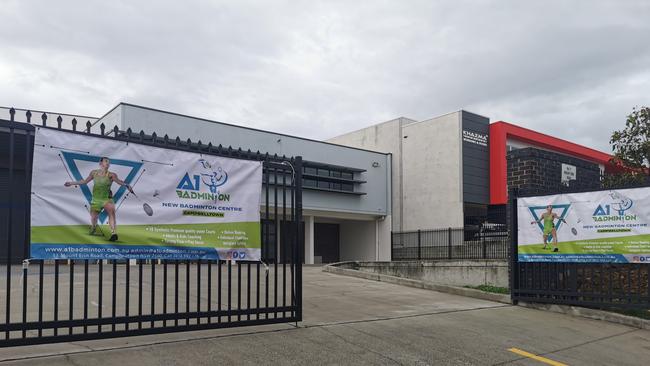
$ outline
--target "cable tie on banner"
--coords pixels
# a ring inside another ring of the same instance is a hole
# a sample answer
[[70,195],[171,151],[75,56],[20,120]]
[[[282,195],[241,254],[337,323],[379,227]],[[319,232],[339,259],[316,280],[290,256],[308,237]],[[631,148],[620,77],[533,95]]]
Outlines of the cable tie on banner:
[[270,268],[268,267],[270,266],[261,259],[260,260],[260,261],[264,267],[265,268],[265,272],[267,272],[268,273]]
[[22,262],[22,269],[27,269],[29,265],[30,261],[30,259],[24,259]]

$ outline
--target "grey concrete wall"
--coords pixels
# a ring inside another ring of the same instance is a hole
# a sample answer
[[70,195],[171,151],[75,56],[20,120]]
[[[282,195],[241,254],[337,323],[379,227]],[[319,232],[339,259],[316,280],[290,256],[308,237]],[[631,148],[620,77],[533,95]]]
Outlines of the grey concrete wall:
[[392,230],[397,231],[403,230],[402,225],[402,214],[403,210],[402,201],[403,194],[402,149],[402,135],[401,126],[405,124],[417,122],[413,120],[401,117],[396,119],[385,122],[329,139],[328,142],[392,154],[392,218]]
[[376,221],[377,225],[378,254],[376,260],[381,261],[391,261],[391,242],[392,222],[392,218],[390,215],[381,220],[381,219]]
[[121,129],[123,125],[123,119],[122,108],[120,104],[109,111],[97,121],[96,126],[97,130],[102,122],[106,127],[106,131],[110,131],[116,126]]
[[403,152],[404,196],[403,201],[404,209],[403,226],[404,230],[410,230],[452,227],[463,227],[463,209],[461,159],[461,135],[460,112],[455,112],[425,121],[404,125],[402,129],[403,137]]
[[355,263],[355,269],[366,272],[389,275],[440,284],[456,286],[469,286],[490,285],[502,287],[508,287],[508,261],[496,260],[452,260],[450,261],[415,261],[393,262],[361,262]]
[[392,203],[393,231],[400,231],[463,226],[463,197],[462,156],[461,145],[462,137],[461,124],[462,110],[420,122],[404,118],[399,118],[333,138],[328,141],[351,146],[393,153]]
[[[171,137],[177,136],[215,145],[231,146],[274,154],[290,156],[300,155],[306,160],[367,170],[354,177],[368,182],[358,186],[358,190],[367,194],[362,196],[305,190],[303,196],[303,208],[312,210],[354,213],[368,215],[383,216],[391,214],[390,198],[391,156],[387,154],[357,149],[270,132],[246,128],[127,104],[121,104],[116,108],[121,110],[122,128],[130,127],[136,132],[142,130],[148,133],[155,132],[159,135],[167,134]],[[378,163],[378,167],[373,167],[373,163]]]

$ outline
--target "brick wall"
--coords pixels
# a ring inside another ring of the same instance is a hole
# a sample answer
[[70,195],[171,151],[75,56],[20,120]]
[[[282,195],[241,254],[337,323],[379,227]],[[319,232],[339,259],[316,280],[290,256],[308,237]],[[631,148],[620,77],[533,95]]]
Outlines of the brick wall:
[[534,190],[550,192],[561,187],[561,167],[562,163],[572,165],[576,167],[576,180],[570,181],[569,187],[584,189],[592,188],[596,189],[600,188],[600,170],[598,164],[556,153],[532,148],[525,148],[510,151],[507,155],[507,185],[509,191],[516,188],[522,191]]

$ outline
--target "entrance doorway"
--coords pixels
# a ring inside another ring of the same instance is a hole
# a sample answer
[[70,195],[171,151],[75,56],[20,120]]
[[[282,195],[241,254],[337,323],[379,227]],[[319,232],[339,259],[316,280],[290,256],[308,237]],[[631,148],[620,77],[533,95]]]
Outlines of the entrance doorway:
[[339,243],[340,233],[340,229],[339,224],[325,223],[314,223],[314,263],[329,263],[338,262],[340,259]]

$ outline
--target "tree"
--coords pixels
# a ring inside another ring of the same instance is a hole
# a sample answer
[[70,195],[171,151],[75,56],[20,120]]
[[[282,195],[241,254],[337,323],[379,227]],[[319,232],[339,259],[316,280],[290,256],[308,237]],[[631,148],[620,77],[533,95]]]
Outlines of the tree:
[[624,129],[613,132],[610,141],[614,155],[612,161],[614,164],[621,165],[627,168],[623,173],[606,175],[603,182],[606,187],[630,185],[637,185],[650,181],[650,108],[646,107],[642,107],[633,109],[632,113],[628,115]]

